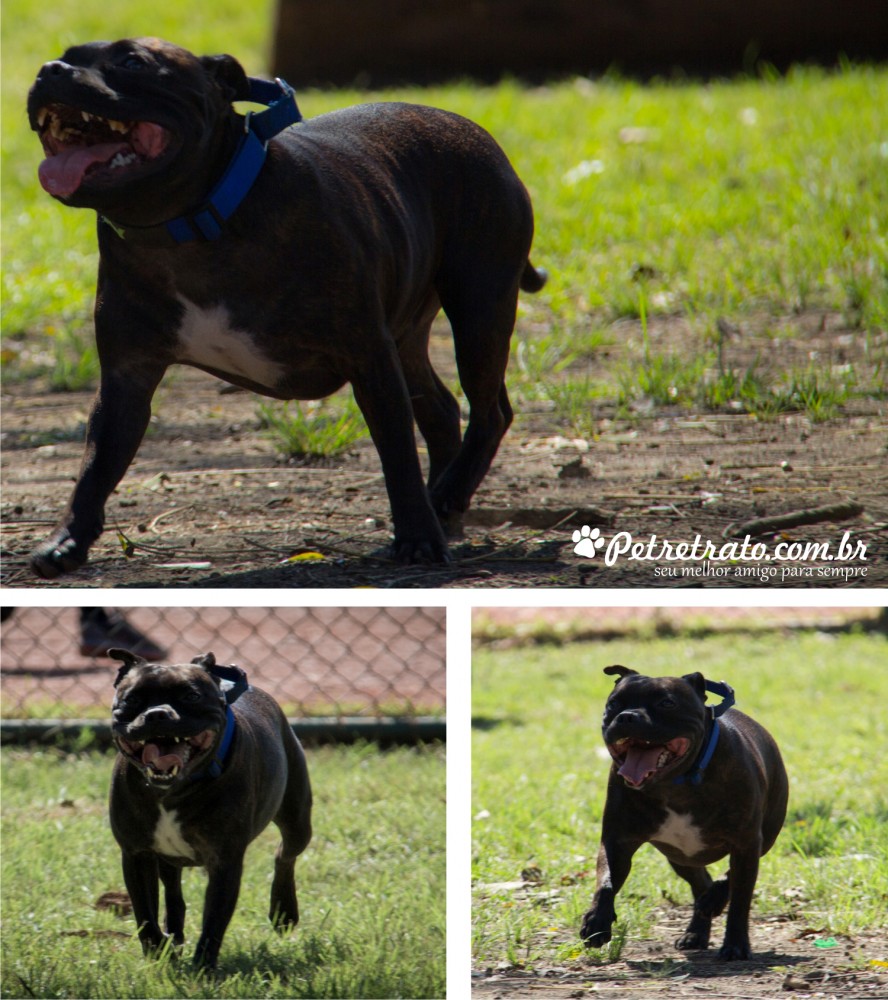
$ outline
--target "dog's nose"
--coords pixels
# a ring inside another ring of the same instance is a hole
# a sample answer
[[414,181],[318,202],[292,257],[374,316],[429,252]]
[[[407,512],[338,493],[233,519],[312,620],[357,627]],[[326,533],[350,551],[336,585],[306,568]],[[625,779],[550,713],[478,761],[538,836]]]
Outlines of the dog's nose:
[[169,705],[163,705],[159,706],[153,706],[147,709],[143,714],[144,723],[147,723],[159,719],[175,721],[179,721],[180,717],[176,711]]
[[628,709],[619,713],[614,722],[622,724],[635,724],[648,721],[647,713],[639,709]]
[[38,78],[53,76],[70,75],[73,71],[73,67],[62,60],[53,60],[44,64],[41,68],[38,74]]

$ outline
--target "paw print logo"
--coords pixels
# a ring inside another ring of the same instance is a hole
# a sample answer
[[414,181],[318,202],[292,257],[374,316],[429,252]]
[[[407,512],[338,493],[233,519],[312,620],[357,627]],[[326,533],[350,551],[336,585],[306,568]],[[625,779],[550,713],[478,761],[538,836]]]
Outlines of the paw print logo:
[[588,525],[584,525],[578,530],[574,530],[572,534],[572,541],[575,543],[574,548],[574,553],[589,558],[593,558],[598,550],[604,547],[605,541],[602,536],[599,528],[592,529]]

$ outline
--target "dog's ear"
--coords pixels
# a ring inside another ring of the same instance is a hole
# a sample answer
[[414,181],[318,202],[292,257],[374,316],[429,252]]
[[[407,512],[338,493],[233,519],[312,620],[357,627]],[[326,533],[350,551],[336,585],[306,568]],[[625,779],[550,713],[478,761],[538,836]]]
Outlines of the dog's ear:
[[109,657],[123,662],[124,665],[119,669],[114,682],[115,689],[123,678],[133,666],[144,664],[148,662],[142,657],[127,650],[120,648],[113,648],[108,650]]
[[608,675],[619,675],[618,680],[614,683],[619,683],[619,680],[629,676],[638,675],[638,672],[633,669],[618,665],[611,665],[604,668],[603,672]]
[[702,701],[706,702],[706,696],[705,679],[702,673],[697,672],[685,675],[681,678],[691,685],[700,697]]
[[209,652],[192,659],[191,663],[203,667],[216,680],[227,703],[232,704],[249,686],[246,672],[240,667],[233,665],[224,666],[217,664],[213,653]]
[[246,672],[241,668],[235,665],[217,665],[212,654],[207,655],[192,662],[200,662],[210,674],[218,683],[226,702],[230,705],[240,697],[248,688],[249,684]]
[[220,88],[229,102],[250,99],[250,87],[246,73],[238,61],[230,55],[223,54],[212,56],[205,56],[200,59],[201,65]]

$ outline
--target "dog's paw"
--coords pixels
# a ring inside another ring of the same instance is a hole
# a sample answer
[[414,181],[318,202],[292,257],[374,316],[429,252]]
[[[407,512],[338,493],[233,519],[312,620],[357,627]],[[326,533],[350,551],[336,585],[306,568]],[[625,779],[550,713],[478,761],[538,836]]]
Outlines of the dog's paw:
[[751,949],[749,943],[743,941],[731,942],[726,939],[719,951],[718,956],[719,960],[724,961],[738,961],[749,960],[751,957]]
[[710,935],[708,931],[694,931],[688,930],[679,938],[675,941],[675,947],[679,950],[689,951],[694,950],[704,950],[708,948]]
[[590,912],[585,915],[580,932],[580,936],[583,943],[587,948],[601,948],[611,940],[611,924],[603,922],[596,913]]
[[146,958],[158,960],[168,957],[174,961],[178,956],[178,943],[173,935],[164,933],[157,927],[154,933],[149,933],[146,929],[140,938],[143,952]]
[[299,922],[298,906],[295,898],[289,899],[273,895],[269,915],[269,919],[275,931],[282,935],[295,928]]
[[413,564],[448,564],[453,561],[443,534],[441,538],[411,539],[412,538],[395,539],[390,550],[391,557],[397,562],[408,565]]
[[30,557],[30,565],[35,574],[44,578],[53,579],[65,573],[74,572],[87,562],[89,544],[72,537],[67,528],[60,528],[34,549]]

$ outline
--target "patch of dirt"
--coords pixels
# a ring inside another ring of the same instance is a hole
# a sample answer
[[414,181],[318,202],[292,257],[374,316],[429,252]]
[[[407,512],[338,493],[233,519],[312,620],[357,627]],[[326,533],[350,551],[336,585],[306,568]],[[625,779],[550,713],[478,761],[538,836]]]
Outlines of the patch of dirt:
[[[333,463],[302,468],[284,463],[258,428],[255,396],[222,392],[220,382],[195,370],[179,369],[169,374],[155,400],[155,418],[135,461],[107,506],[106,530],[82,571],[56,581],[37,581],[27,567],[28,552],[56,524],[78,469],[91,392],[51,393],[38,381],[5,381],[2,474],[3,584],[15,587],[536,587],[885,586],[888,582],[888,480],[884,404],[857,401],[839,418],[816,424],[795,413],[763,423],[741,414],[691,412],[683,408],[657,408],[623,420],[596,403],[597,434],[593,441],[574,440],[548,407],[512,391],[517,417],[467,516],[464,539],[452,543],[453,565],[399,567],[383,556],[391,531],[389,507],[376,451],[368,439]],[[862,334],[843,328],[834,316],[795,320],[795,339],[744,337],[744,351],[764,351],[777,369],[814,354],[873,369]],[[638,324],[625,324],[618,347],[588,362],[593,373],[640,355]],[[741,550],[745,522],[826,507],[812,523],[774,524]],[[688,338],[685,321],[658,320],[649,331],[659,351]],[[454,378],[447,326],[439,322],[434,339],[435,366],[452,385]],[[698,554],[709,541],[721,559],[691,562],[662,543],[693,545],[698,536]],[[639,548],[605,561],[606,553],[628,534]],[[803,561],[797,556],[811,542],[825,547]],[[780,559],[778,544],[801,544]],[[290,558],[320,552],[323,561]],[[741,537],[722,537],[734,525]]]
[[665,916],[648,941],[627,942],[619,961],[601,966],[584,959],[529,970],[510,967],[474,970],[472,977],[472,997],[546,1000],[593,997],[603,1000],[623,1000],[627,997],[685,1000],[689,997],[733,998],[739,1000],[766,998],[870,998],[884,997],[888,988],[888,962],[883,938],[874,933],[835,938],[835,946],[821,949],[813,942],[829,939],[810,928],[777,919],[755,921],[751,929],[754,953],[750,962],[719,962],[716,947],[704,952],[680,952],[655,942],[678,936],[687,920],[685,912],[676,908],[674,916]]

